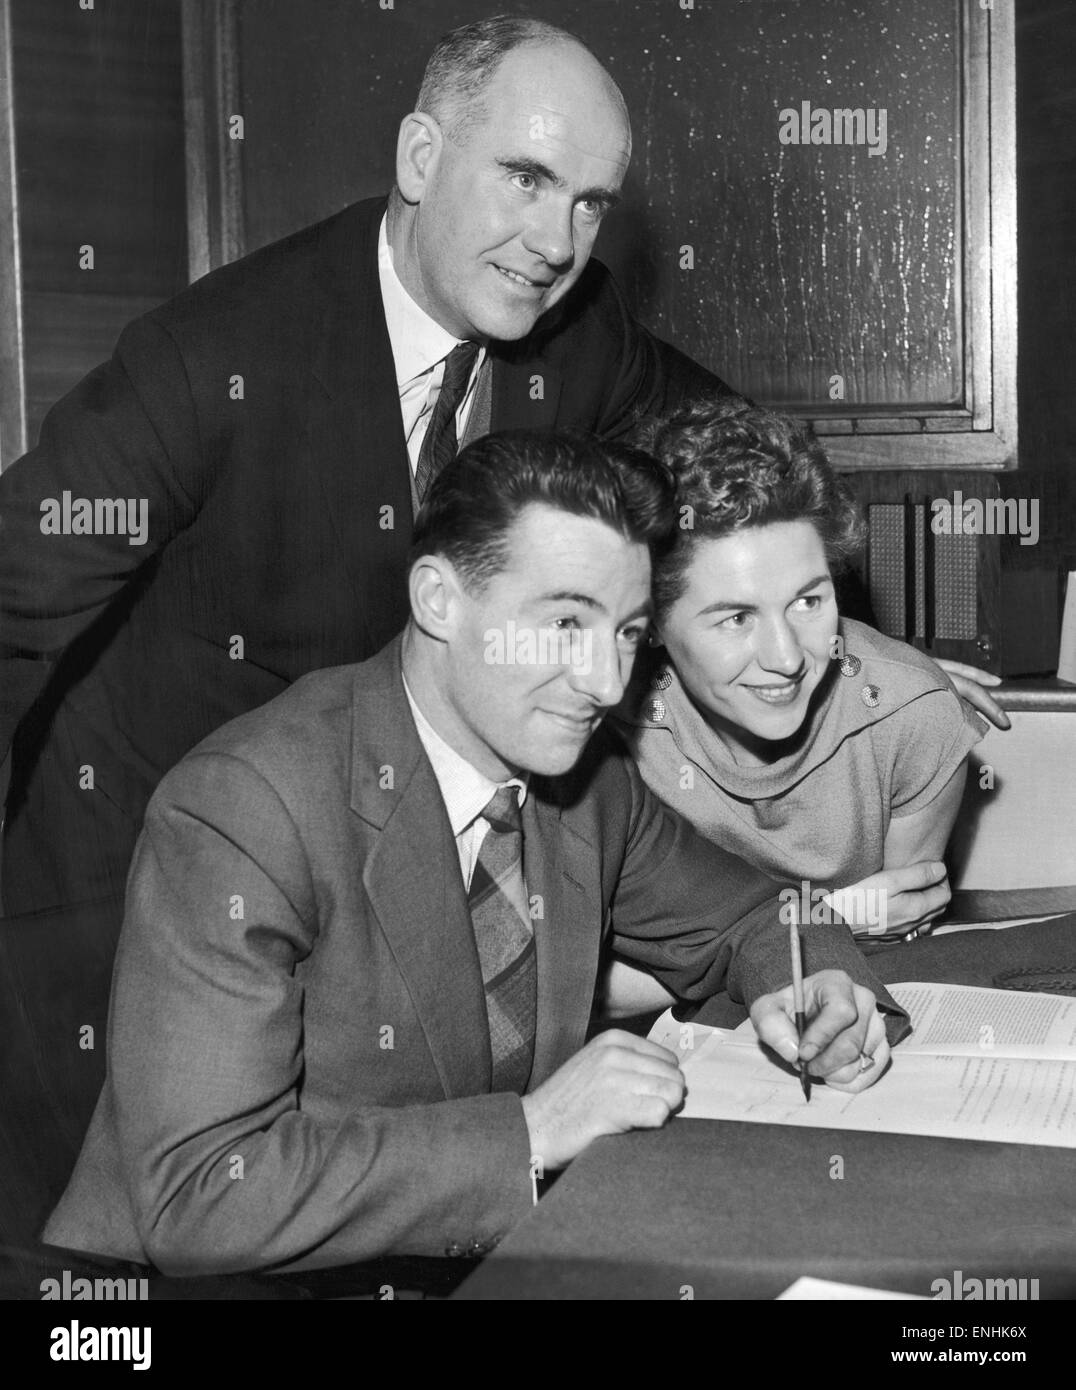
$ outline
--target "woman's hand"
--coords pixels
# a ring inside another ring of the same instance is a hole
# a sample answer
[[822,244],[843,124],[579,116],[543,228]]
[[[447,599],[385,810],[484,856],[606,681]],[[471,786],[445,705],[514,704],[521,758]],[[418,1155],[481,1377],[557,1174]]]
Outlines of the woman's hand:
[[944,670],[953,684],[958,694],[998,728],[1006,731],[1012,726],[1008,716],[988,693],[986,687],[995,686],[1001,683],[999,677],[975,667],[951,660],[934,658],[936,664]]
[[898,868],[884,869],[853,884],[825,895],[828,903],[858,935],[877,936],[923,926],[940,916],[952,897],[944,863],[922,860]]

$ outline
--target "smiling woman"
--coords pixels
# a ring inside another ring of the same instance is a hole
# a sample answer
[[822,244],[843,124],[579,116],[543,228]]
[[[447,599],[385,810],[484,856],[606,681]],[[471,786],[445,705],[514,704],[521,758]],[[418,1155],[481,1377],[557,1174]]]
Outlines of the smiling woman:
[[[663,647],[638,672],[614,719],[651,787],[706,835],[776,878],[825,890],[859,935],[897,934],[928,923],[950,896],[941,858],[961,799],[965,756],[986,728],[963,704],[941,670],[922,653],[838,614],[833,574],[856,550],[863,532],[858,510],[806,426],[764,410],[705,400],[640,429],[639,441],[674,472],[681,527],[676,542],[654,568],[656,629]],[[881,906],[869,921],[855,910],[869,901]]]

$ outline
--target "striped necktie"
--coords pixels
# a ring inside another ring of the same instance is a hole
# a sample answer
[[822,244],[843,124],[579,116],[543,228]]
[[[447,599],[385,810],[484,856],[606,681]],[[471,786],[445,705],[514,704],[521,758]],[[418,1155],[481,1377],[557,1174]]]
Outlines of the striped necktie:
[[493,1065],[492,1091],[524,1092],[533,1063],[536,1022],[536,953],[523,872],[521,816],[516,786],[499,787],[481,814],[491,826],[481,844],[468,895],[468,900],[485,990]]
[[446,358],[442,383],[420,451],[415,476],[417,493],[420,501],[424,499],[430,484],[445,465],[454,458],[457,451],[456,414],[465,395],[479,347],[475,342],[466,341],[453,348]]

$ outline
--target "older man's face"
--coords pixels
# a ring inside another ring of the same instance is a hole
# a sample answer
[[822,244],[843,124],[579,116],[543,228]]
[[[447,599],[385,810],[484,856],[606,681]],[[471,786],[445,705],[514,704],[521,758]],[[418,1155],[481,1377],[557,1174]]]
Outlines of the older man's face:
[[448,331],[461,338],[520,339],[530,332],[538,318],[566,295],[587,263],[603,216],[616,200],[630,158],[630,131],[616,92],[593,59],[571,44],[517,49],[505,57],[486,94],[486,120],[464,133],[462,144],[446,137],[429,162],[422,192],[397,270],[412,296]]

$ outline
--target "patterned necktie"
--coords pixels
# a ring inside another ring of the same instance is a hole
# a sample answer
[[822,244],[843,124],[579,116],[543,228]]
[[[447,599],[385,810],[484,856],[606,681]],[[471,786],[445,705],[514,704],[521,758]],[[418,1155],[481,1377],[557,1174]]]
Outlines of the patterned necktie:
[[456,413],[465,395],[473,366],[479,350],[478,343],[466,341],[453,348],[446,358],[442,383],[420,451],[416,472],[416,488],[419,500],[423,500],[432,480],[455,455],[457,450]]
[[493,1064],[492,1091],[523,1093],[532,1069],[536,1026],[536,954],[522,867],[522,830],[517,787],[500,787],[482,812],[490,827],[480,847],[469,891],[468,899],[485,990]]

